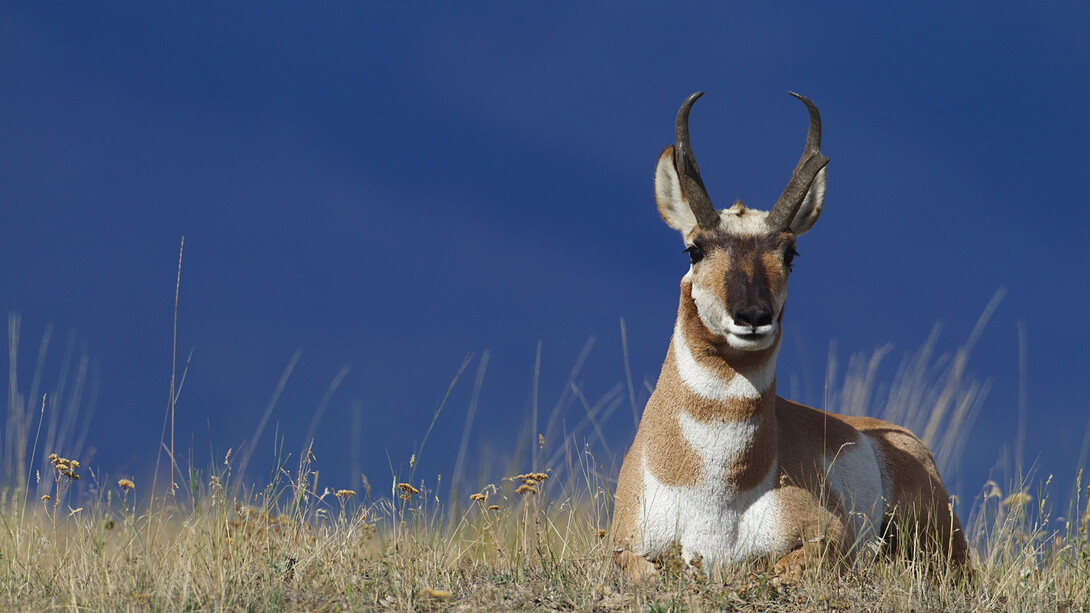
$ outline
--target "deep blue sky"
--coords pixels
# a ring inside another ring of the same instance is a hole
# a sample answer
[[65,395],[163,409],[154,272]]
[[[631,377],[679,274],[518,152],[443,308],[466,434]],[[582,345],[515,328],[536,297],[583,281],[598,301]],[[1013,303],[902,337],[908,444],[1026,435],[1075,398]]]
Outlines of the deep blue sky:
[[[781,393],[794,376],[800,400],[820,404],[828,344],[835,338],[839,360],[893,342],[884,377],[942,321],[941,353],[956,350],[997,288],[1009,288],[969,363],[974,377],[994,382],[958,476],[963,492],[973,494],[1016,431],[1019,320],[1028,330],[1028,454],[1046,472],[1072,477],[1090,420],[1090,86],[1087,5],[1078,2],[902,3],[621,4],[491,3],[325,3],[303,7],[271,3],[18,5],[4,1],[0,13],[0,308],[24,315],[19,387],[26,394],[39,338],[48,321],[57,325],[46,374],[55,377],[69,330],[90,355],[99,375],[96,411],[88,435],[100,471],[143,475],[156,450],[169,388],[173,306],[179,238],[186,235],[178,329],[179,359],[194,355],[178,408],[178,442],[203,464],[251,436],[283,370],[298,346],[305,349],[266,428],[252,466],[268,468],[277,432],[294,452],[326,387],[344,364],[352,366],[319,425],[316,450],[327,485],[348,485],[353,405],[363,407],[358,445],[361,467],[378,487],[419,445],[436,405],[465,354],[491,350],[470,447],[508,456],[529,414],[536,345],[542,341],[541,411],[549,412],[588,337],[597,340],[578,382],[591,403],[624,379],[618,319],[626,318],[633,377],[653,382],[666,350],[686,263],[678,236],[658,219],[651,194],[653,162],[671,138],[676,107],[694,89],[708,92],[693,111],[693,141],[709,191],[720,207],[740,197],[763,209],[779,194],[801,149],[807,119],[788,89],[810,96],[821,107],[830,180],[824,215],[800,242],[780,363]],[[418,476],[450,475],[472,387],[473,362],[427,444]],[[607,424],[612,450],[623,449],[634,430],[627,400]]]

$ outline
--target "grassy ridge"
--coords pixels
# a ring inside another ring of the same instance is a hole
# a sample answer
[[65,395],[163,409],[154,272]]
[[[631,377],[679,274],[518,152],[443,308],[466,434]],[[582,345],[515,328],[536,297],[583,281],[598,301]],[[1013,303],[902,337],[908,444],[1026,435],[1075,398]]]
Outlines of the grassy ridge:
[[[27,396],[17,394],[13,356],[4,453],[6,464],[0,495],[0,609],[25,610],[509,610],[663,611],[674,610],[1090,611],[1090,512],[1081,472],[1073,485],[1043,484],[1036,490],[988,482],[970,505],[959,506],[973,552],[974,586],[930,579],[924,563],[860,555],[854,567],[841,574],[813,571],[796,581],[782,581],[757,566],[722,569],[708,577],[677,564],[666,564],[659,578],[642,586],[629,582],[613,567],[609,534],[613,471],[598,464],[593,442],[600,418],[624,400],[623,385],[593,404],[580,396],[588,422],[567,436],[547,428],[544,438],[527,431],[508,478],[467,492],[465,474],[447,484],[409,477],[380,494],[363,480],[358,491],[329,489],[322,484],[309,449],[279,465],[261,489],[248,491],[240,477],[246,459],[228,457],[207,468],[170,463],[172,490],[106,478],[75,460],[54,455],[82,447],[79,368],[37,412],[28,405],[41,386],[37,370]],[[878,383],[875,369],[887,349],[851,359],[842,376],[830,361],[827,404],[846,413],[872,413],[926,433],[940,467],[951,467],[961,455],[988,386],[965,377],[965,365],[978,331],[951,356],[936,356],[936,334],[903,363],[889,386]],[[1056,514],[1049,495],[1073,501]],[[8,331],[17,344],[18,321]],[[462,451],[456,464],[467,465]]]
[[[1083,496],[1064,532],[1048,533],[1047,500],[1035,504],[1023,493],[1005,496],[996,489],[985,493],[985,509],[969,527],[974,543],[975,587],[931,581],[921,565],[898,560],[863,560],[843,575],[814,572],[795,582],[782,582],[758,568],[733,568],[711,578],[668,563],[659,580],[637,586],[624,579],[612,565],[608,534],[609,489],[599,481],[575,495],[530,474],[486,488],[457,517],[446,513],[429,490],[404,484],[395,496],[360,504],[361,493],[312,490],[313,473],[305,461],[298,471],[245,500],[231,499],[228,465],[215,475],[192,473],[184,491],[156,498],[149,508],[137,509],[127,485],[102,483],[97,495],[75,507],[51,499],[29,501],[24,511],[19,490],[4,490],[0,551],[0,606],[13,609],[131,610],[477,610],[763,610],[1086,610],[1090,605],[1090,551],[1086,536],[1088,514]],[[64,488],[81,469],[56,470],[54,486]]]

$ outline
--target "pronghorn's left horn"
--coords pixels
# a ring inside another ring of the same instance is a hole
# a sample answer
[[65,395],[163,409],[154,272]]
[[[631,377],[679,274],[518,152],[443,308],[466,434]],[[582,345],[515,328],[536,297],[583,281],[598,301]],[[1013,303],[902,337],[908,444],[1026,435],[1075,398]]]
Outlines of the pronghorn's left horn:
[[766,224],[775,231],[788,231],[815,178],[829,161],[820,151],[821,139],[821,118],[817,108],[810,99],[793,92],[788,92],[807,106],[809,113],[809,126],[805,149],[787,185],[766,220]]
[[712,228],[719,225],[719,217],[714,208],[699,173],[698,167],[690,145],[688,119],[692,104],[702,96],[704,92],[694,92],[685,101],[679,110],[675,125],[674,166],[680,181],[682,193],[701,228]]

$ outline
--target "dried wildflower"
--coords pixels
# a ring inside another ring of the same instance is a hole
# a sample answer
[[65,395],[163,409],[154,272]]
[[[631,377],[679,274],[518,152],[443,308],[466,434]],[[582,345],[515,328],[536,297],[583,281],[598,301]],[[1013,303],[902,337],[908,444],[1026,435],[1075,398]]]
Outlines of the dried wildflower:
[[58,456],[55,452],[48,456],[50,461],[57,473],[58,480],[62,476],[72,480],[79,480],[79,476],[75,472],[80,466],[79,462]]
[[118,481],[118,485],[121,489],[126,490],[133,489],[135,486],[132,480],[122,478]]
[[500,509],[499,505],[490,505],[488,508],[488,510],[494,511],[498,511]]
[[486,500],[486,496],[480,493],[475,493],[470,496],[470,499],[477,502],[482,502]]
[[41,497],[41,499],[43,502],[47,502],[51,500],[51,496],[47,494]]
[[343,501],[356,495],[356,491],[348,489],[340,489],[335,492],[335,496],[342,501]]
[[518,487],[515,492],[517,494],[524,494],[528,493],[537,494],[539,490],[529,485],[524,483]]
[[604,529],[600,529],[596,531],[596,535],[599,540],[601,540],[605,538],[608,532]]
[[1024,492],[1016,492],[1004,499],[1002,503],[1006,507],[1014,509],[1024,506],[1033,500],[1032,496]]
[[419,490],[414,487],[408,483],[400,483],[396,486],[402,491],[401,497],[405,499],[409,499],[414,495],[420,494]]

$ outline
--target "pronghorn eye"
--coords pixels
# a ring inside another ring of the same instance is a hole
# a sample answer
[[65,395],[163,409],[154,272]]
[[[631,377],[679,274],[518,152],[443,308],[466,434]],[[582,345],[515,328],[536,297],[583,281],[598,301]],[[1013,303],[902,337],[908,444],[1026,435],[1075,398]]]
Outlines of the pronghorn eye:
[[799,255],[794,247],[789,247],[786,251],[784,255],[784,264],[790,273],[792,270],[792,265],[794,257]]
[[684,253],[688,253],[690,257],[691,264],[696,264],[704,258],[704,252],[698,245],[694,244],[683,251]]

